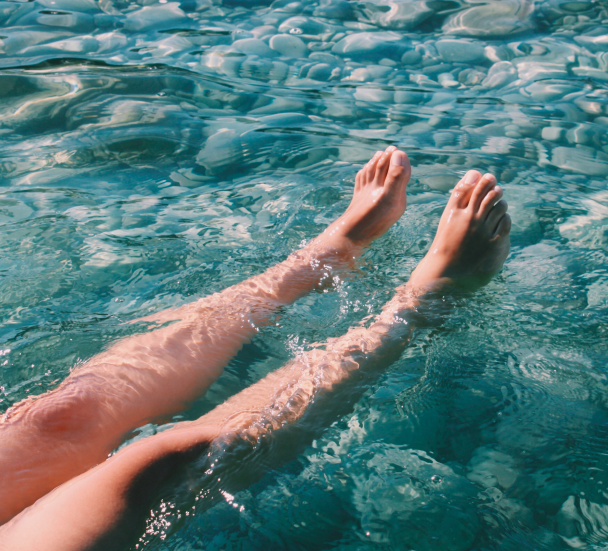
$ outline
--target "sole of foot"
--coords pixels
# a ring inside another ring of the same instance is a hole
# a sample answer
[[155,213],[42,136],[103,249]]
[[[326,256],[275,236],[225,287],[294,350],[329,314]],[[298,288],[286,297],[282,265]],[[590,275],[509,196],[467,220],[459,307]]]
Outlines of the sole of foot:
[[411,166],[406,153],[390,145],[384,152],[378,151],[372,158],[358,173],[356,177],[353,197],[349,206],[343,215],[328,227],[320,237],[322,242],[338,248],[346,246],[364,247],[385,233],[402,215],[406,208],[406,189],[411,173]]
[[486,283],[501,269],[510,249],[510,236],[511,221],[507,212],[508,206],[494,176],[490,174],[481,175],[478,171],[470,170],[455,187],[441,218],[435,238],[427,254],[412,274],[409,285],[413,287],[425,287],[445,283],[457,284],[468,288],[477,287]]

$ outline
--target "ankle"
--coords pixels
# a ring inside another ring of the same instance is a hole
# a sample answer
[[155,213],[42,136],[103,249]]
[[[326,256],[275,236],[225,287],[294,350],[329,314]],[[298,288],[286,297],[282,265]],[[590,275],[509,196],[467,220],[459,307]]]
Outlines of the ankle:
[[339,220],[337,220],[315,239],[311,242],[310,247],[316,254],[333,256],[338,259],[351,261],[361,255],[364,249],[369,243],[354,239],[347,234],[342,228]]

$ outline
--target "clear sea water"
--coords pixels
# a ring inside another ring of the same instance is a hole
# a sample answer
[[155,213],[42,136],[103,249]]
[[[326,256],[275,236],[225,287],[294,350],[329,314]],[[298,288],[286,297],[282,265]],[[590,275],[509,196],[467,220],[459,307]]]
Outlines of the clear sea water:
[[[407,213],[366,253],[357,272],[327,293],[312,294],[283,311],[279,325],[266,328],[232,361],[211,391],[175,420],[193,419],[278,367],[310,344],[336,335],[376,313],[424,255],[453,184],[469,167],[494,173],[505,190],[513,221],[512,251],[501,274],[472,297],[461,299],[443,324],[422,329],[398,361],[372,379],[338,417],[327,420],[246,488],[193,510],[177,522],[169,502],[155,506],[139,545],[154,550],[414,550],[418,551],[608,549],[608,1],[506,0],[343,1],[159,0],[40,0],[0,2],[0,412],[27,396],[53,389],[73,367],[136,329],[126,321],[209,294],[264,270],[316,235],[348,205],[357,169],[378,149],[394,144],[408,152],[414,166]],[[143,426],[139,438],[160,429]]]

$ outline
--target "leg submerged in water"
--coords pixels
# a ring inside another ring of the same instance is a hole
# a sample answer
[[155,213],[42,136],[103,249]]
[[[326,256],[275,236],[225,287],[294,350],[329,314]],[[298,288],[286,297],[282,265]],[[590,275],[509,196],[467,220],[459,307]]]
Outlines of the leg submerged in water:
[[128,433],[149,422],[178,412],[204,393],[234,355],[279,308],[296,300],[319,285],[328,266],[337,269],[348,266],[372,240],[384,234],[402,215],[406,206],[405,190],[411,172],[407,154],[391,146],[384,152],[378,152],[358,174],[352,200],[346,212],[308,245],[266,272],[225,290],[182,307],[153,316],[154,322],[174,321],[169,326],[122,340],[77,369],[55,390],[11,408],[0,419],[0,525],[60,484],[103,461]]
[[[463,282],[480,281],[499,270],[509,251],[509,219],[504,206],[499,207],[501,191],[490,184],[493,179],[476,177],[476,183],[459,185],[452,196],[440,224],[434,246],[413,273],[408,284],[400,288],[375,322],[368,328],[356,327],[326,345],[326,350],[315,350],[308,352],[241,392],[196,421],[181,423],[174,428],[129,446],[101,465],[60,487],[0,529],[0,539],[5,542],[3,551],[40,547],[48,551],[75,551],[85,549],[119,549],[140,533],[145,516],[169,474],[206,453],[211,442],[217,438],[255,440],[271,429],[279,433],[285,424],[295,422],[305,414],[321,391],[330,391],[358,370],[374,368],[387,357],[393,357],[408,343],[418,317],[432,317],[436,305],[443,309],[442,293]],[[466,258],[475,260],[470,264],[462,261]],[[476,207],[478,200],[485,208]]]

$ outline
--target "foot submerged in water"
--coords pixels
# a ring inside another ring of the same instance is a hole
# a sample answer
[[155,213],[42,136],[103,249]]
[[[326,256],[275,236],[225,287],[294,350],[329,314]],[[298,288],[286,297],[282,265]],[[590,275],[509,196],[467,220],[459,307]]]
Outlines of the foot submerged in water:
[[482,175],[474,170],[470,170],[455,188],[442,215],[435,238],[427,254],[412,274],[409,283],[409,287],[424,287],[438,283],[455,283],[467,286],[478,286],[487,283],[501,268],[509,252],[511,220],[507,212],[508,205],[502,198],[503,192],[496,182],[496,178],[490,174]]

